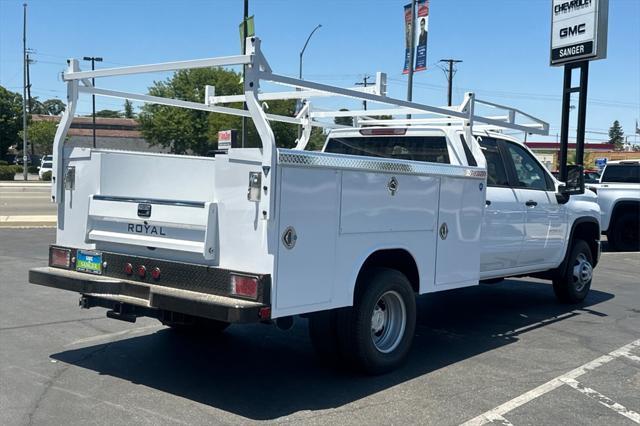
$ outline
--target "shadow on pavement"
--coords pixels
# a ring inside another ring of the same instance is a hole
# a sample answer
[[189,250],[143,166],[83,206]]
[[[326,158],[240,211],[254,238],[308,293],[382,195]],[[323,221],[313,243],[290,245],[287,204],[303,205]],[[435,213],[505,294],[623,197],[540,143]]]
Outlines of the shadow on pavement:
[[418,300],[418,325],[412,350],[406,365],[393,373],[377,377],[365,377],[339,371],[323,365],[313,354],[306,332],[306,320],[299,320],[291,331],[284,332],[265,325],[233,326],[222,336],[214,339],[180,336],[167,329],[163,329],[153,334],[62,352],[51,356],[57,360],[182,397],[254,420],[270,420],[301,411],[336,408],[454,363],[517,341],[519,334],[577,315],[605,315],[588,308],[613,298],[612,294],[593,290],[581,306],[566,306],[557,303],[549,284],[536,281],[508,280],[500,284],[486,285],[422,296]]

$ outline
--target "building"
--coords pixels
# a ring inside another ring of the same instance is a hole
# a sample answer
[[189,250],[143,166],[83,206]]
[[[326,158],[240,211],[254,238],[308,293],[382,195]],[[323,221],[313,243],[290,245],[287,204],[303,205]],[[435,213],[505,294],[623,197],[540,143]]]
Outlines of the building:
[[[596,168],[596,159],[601,158],[605,158],[608,160],[622,160],[640,157],[640,152],[614,151],[612,145],[607,143],[585,143],[584,150],[584,167],[587,169],[592,168]],[[558,170],[558,161],[560,146],[560,142],[531,142],[527,141],[525,144],[534,154],[549,170],[554,171]],[[568,149],[569,151],[569,161],[570,163],[576,148],[576,143],[569,143]]]
[[[139,128],[139,124],[135,119],[121,118],[108,118],[96,117],[96,147],[99,148],[153,152],[168,152],[168,149],[161,146],[150,146],[142,136]],[[93,147],[93,127],[92,116],[87,117],[75,117],[72,122],[68,134],[68,144],[75,147]],[[61,116],[36,115],[32,115],[32,121],[48,121],[59,122]]]

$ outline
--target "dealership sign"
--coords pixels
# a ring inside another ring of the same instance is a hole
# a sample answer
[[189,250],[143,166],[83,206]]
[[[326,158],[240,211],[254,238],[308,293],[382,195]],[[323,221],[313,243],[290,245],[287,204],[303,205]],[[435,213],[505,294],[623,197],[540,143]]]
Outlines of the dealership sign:
[[602,59],[606,58],[607,42],[608,10],[608,0],[552,0],[551,53],[551,65],[560,65],[575,61]]

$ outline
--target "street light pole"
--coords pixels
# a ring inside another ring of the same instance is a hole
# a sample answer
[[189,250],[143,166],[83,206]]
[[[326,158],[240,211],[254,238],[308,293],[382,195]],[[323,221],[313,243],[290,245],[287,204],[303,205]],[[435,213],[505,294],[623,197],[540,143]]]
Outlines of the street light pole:
[[25,2],[23,5],[23,84],[23,155],[23,177],[26,182],[28,179],[28,162],[27,139],[27,135],[28,131],[27,126],[27,68],[28,65],[27,60],[26,35],[26,29],[27,5]]
[[323,26],[320,24],[313,29],[307,38],[305,43],[299,55],[299,79],[302,79],[302,67],[303,55],[311,38],[316,31]]
[[[95,95],[92,95],[92,116],[93,138],[93,148],[96,148],[96,126]],[[95,62],[102,62],[104,58],[100,57],[88,57],[86,56],[82,59],[86,61],[91,61],[92,71],[95,70]],[[92,78],[92,86],[95,87],[95,78]]]
[[[303,59],[303,55],[311,38],[316,31],[323,26],[321,25],[323,24],[318,24],[311,32],[307,38],[305,43],[302,49],[299,54],[299,79],[302,80],[302,71]],[[300,124],[298,127],[298,139],[300,139],[302,130]],[[299,105],[301,108],[301,102],[302,101],[298,100]]]

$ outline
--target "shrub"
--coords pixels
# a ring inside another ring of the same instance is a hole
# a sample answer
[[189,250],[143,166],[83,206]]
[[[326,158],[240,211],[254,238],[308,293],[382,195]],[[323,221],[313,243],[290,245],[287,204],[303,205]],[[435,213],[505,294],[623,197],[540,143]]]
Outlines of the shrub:
[[28,166],[28,173],[35,174],[37,174],[39,171],[38,166],[32,165],[30,166]]
[[6,161],[2,160],[0,160],[0,166],[5,166],[10,164]]
[[52,172],[50,171],[46,171],[48,172],[43,173],[42,178],[43,181],[51,181],[52,176]]
[[19,172],[17,166],[1,165],[0,166],[0,180],[9,180],[13,181],[15,177],[15,175]]

